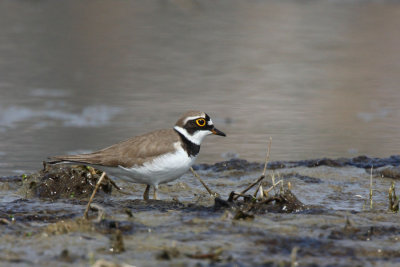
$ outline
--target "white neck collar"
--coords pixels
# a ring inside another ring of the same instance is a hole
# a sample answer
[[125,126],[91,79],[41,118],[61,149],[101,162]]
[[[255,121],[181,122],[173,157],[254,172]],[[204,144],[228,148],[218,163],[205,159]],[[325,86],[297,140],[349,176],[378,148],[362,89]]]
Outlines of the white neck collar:
[[200,145],[203,140],[205,136],[212,134],[212,132],[207,130],[208,131],[203,131],[199,130],[197,131],[192,135],[189,134],[186,129],[183,128],[178,126],[175,126],[174,129],[184,136],[187,139],[191,142],[197,145]]

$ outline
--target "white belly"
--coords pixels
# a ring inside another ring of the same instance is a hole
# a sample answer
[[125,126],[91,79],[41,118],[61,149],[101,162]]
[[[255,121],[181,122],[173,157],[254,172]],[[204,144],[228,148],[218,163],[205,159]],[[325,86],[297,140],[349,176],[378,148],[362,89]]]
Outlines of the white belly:
[[166,154],[162,156],[155,158],[151,162],[147,162],[142,166],[127,168],[120,166],[120,170],[124,172],[118,172],[126,177],[120,177],[129,180],[133,182],[141,183],[156,186],[159,184],[168,182],[176,179],[182,176],[186,172],[188,171],[195,161],[196,157],[189,157],[185,150],[179,146],[177,150],[173,153]]

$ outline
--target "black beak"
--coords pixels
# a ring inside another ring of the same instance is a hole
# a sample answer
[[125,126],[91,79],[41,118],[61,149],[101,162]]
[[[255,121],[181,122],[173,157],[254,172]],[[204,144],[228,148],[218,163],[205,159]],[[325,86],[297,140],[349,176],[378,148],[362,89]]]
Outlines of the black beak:
[[224,136],[225,138],[226,134],[219,130],[215,128],[214,127],[211,131],[214,135],[217,135]]

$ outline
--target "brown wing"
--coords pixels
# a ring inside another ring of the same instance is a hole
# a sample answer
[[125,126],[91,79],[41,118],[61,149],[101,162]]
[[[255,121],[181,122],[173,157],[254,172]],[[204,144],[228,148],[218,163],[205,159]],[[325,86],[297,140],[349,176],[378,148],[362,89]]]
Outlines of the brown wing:
[[143,165],[144,162],[152,159],[160,154],[167,153],[174,150],[174,143],[180,141],[179,135],[172,129],[168,129],[164,130],[159,130],[143,135],[131,138],[101,150],[92,153],[75,155],[56,156],[51,159],[56,160],[50,163],[66,161],[88,164],[92,164],[113,167],[121,166],[130,168],[135,165]]

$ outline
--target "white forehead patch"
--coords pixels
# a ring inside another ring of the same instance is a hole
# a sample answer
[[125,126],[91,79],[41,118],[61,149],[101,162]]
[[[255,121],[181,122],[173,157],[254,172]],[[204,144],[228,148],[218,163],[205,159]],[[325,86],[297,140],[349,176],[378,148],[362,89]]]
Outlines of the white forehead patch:
[[210,126],[214,124],[213,123],[211,119],[208,121],[208,125]]

